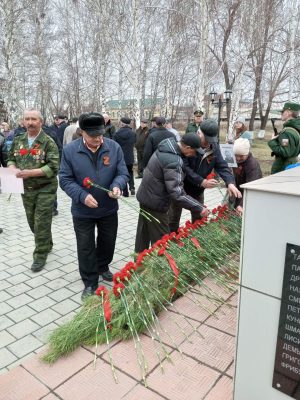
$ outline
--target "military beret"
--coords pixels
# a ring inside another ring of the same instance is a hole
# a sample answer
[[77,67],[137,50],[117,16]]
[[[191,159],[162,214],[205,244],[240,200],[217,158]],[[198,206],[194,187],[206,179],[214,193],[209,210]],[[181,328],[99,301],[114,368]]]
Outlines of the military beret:
[[293,102],[286,102],[284,105],[282,110],[280,111],[283,112],[286,110],[296,111],[300,111],[300,104]]
[[131,121],[131,119],[127,117],[123,117],[119,120],[121,120],[121,122],[125,124],[130,125]]
[[94,112],[90,112],[92,113],[84,113],[80,115],[79,120],[79,127],[84,131],[90,136],[99,136],[104,134],[105,130],[105,122],[103,117],[101,114]]
[[217,143],[218,141],[217,137],[219,129],[218,130],[218,125],[216,121],[214,119],[210,118],[203,121],[200,125],[200,129],[201,131],[204,135],[208,143]]
[[196,110],[195,112],[194,110],[194,116],[203,116],[204,113],[200,110]]

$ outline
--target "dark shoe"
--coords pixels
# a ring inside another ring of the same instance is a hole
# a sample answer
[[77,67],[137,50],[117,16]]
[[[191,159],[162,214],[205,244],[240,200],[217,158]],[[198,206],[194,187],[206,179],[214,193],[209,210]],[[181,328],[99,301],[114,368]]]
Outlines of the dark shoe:
[[94,295],[96,289],[94,287],[88,286],[89,287],[85,287],[85,289],[83,291],[81,296],[81,300],[83,300],[90,296]]
[[58,214],[58,210],[57,209],[53,209],[52,215],[55,216],[59,215]]
[[1,227],[0,230],[0,234],[3,233],[3,229]]
[[102,273],[99,274],[102,276],[103,280],[105,280],[111,282],[113,281],[113,275],[109,270],[107,271],[106,271]]
[[129,197],[129,193],[127,192],[123,192],[123,197]]
[[46,263],[46,261],[34,261],[31,267],[31,270],[34,272],[38,272],[43,269]]
[[131,195],[135,195],[135,189],[131,189],[130,191]]

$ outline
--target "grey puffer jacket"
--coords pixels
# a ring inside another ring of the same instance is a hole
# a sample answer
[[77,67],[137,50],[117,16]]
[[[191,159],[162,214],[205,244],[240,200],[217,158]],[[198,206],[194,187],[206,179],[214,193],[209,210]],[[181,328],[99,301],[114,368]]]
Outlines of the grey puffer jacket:
[[174,138],[169,138],[164,140],[159,144],[157,149],[150,159],[144,172],[142,181],[136,196],[141,205],[158,212],[167,212],[170,206],[171,198],[183,208],[193,211],[201,212],[203,208],[201,204],[190,196],[186,194],[183,188],[183,179],[184,179],[182,154],[179,146]]

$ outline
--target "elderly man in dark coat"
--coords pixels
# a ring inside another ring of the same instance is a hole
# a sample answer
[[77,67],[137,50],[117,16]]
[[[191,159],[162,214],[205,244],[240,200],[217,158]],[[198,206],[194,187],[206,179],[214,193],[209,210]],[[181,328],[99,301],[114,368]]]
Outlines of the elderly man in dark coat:
[[120,145],[123,152],[126,165],[130,178],[128,184],[124,190],[123,192],[123,196],[128,197],[129,195],[128,189],[128,185],[131,195],[135,195],[135,189],[133,172],[134,156],[134,147],[136,140],[136,135],[133,131],[131,127],[130,128],[131,119],[126,117],[122,117],[120,122],[121,128],[116,132],[115,137],[115,141]]
[[165,234],[169,233],[169,225],[168,210],[172,201],[182,207],[198,213],[202,216],[208,216],[208,211],[204,205],[185,193],[183,186],[184,173],[183,168],[183,157],[194,157],[201,144],[199,136],[194,133],[183,135],[180,142],[176,142],[174,135],[170,138],[164,140],[159,143],[158,148],[152,156],[147,166],[144,171],[143,179],[137,193],[137,198],[142,209],[148,212],[160,222],[146,220],[140,213],[137,228],[135,246],[135,252],[140,252],[152,245]]
[[[219,182],[215,179],[209,179],[208,176],[214,170],[218,173],[227,186],[227,192],[230,197],[241,197],[241,193],[236,189],[234,182],[234,177],[227,163],[223,158],[217,141],[218,129],[218,125],[216,121],[212,119],[207,119],[201,123],[198,135],[201,142],[201,148],[194,157],[184,158],[184,169],[186,174],[184,182],[184,189],[186,193],[201,203],[204,204],[204,193],[205,189],[210,189],[216,187]],[[172,202],[169,212],[169,222],[171,231],[177,231],[179,225],[182,212],[182,207],[177,202]],[[196,209],[191,211],[192,223],[201,218],[200,214]]]
[[[115,141],[104,137],[104,117],[97,113],[84,113],[79,118],[79,123],[82,133],[82,137],[66,145],[63,150],[60,172],[60,186],[72,200],[71,210],[73,218],[73,223],[76,236],[79,268],[80,274],[85,287],[82,294],[82,298],[93,294],[98,285],[99,274],[105,281],[113,281],[113,276],[109,269],[109,265],[113,259],[118,225],[118,204],[117,200],[128,181],[128,174],[121,148]],[[90,181],[110,191],[107,192],[91,185]],[[95,239],[95,228],[97,228],[97,236]]]

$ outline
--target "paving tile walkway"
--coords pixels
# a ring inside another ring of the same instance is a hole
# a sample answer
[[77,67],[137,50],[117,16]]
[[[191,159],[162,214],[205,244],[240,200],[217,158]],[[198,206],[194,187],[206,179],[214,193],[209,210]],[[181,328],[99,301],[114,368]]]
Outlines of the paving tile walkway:
[[[60,189],[58,193],[59,214],[53,221],[54,248],[50,255],[45,269],[38,273],[34,273],[29,269],[32,262],[33,237],[28,227],[20,197],[14,195],[8,203],[6,195],[0,195],[0,225],[5,229],[0,238],[0,400],[71,399],[146,399],[183,399],[230,400],[232,395],[232,386],[236,295],[228,300],[235,306],[218,310],[215,317],[188,303],[185,297],[176,301],[176,311],[161,314],[160,319],[165,329],[170,330],[176,339],[175,344],[180,346],[183,356],[178,351],[172,342],[165,341],[173,362],[164,361],[164,375],[160,372],[161,367],[155,355],[154,343],[147,335],[143,335],[142,341],[149,359],[148,388],[142,386],[132,342],[116,342],[112,350],[119,380],[119,385],[114,384],[108,360],[107,350],[104,345],[100,350],[96,366],[93,367],[93,348],[81,348],[68,358],[59,361],[51,367],[39,362],[40,354],[51,331],[74,316],[81,304],[80,298],[83,287],[78,272],[76,246],[70,211],[70,200]],[[122,202],[119,214],[119,228],[115,254],[111,268],[114,273],[130,259],[133,249],[138,214]],[[205,202],[211,208],[219,203],[221,197],[218,190],[207,191]],[[177,319],[185,322],[189,321],[184,336],[175,323]],[[132,197],[128,200],[133,204],[137,204],[136,199]],[[186,211],[183,215],[183,220],[190,217]]]

